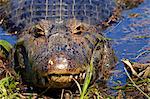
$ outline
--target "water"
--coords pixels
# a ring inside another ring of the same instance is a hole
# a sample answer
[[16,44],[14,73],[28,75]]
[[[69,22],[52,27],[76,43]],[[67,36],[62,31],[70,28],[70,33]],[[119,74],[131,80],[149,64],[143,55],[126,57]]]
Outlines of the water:
[[15,35],[7,34],[6,33],[0,26],[0,40],[5,40],[9,42],[10,44],[14,45],[16,42],[16,36]]
[[[112,86],[120,84],[120,85],[124,85],[126,82],[126,76],[123,67],[124,67],[122,61],[121,63],[121,59],[126,58],[132,61],[139,62],[145,62],[150,61],[150,22],[150,0],[145,0],[144,3],[143,3],[136,8],[134,8],[130,10],[123,11],[122,15],[123,19],[121,21],[116,24],[115,24],[109,28],[105,31],[106,36],[113,39],[113,43],[112,45],[119,60],[119,62],[116,67],[117,71],[118,70],[120,71],[116,73],[112,76],[109,82],[109,85]],[[146,36],[149,38],[135,38],[138,36]],[[130,17],[131,14],[138,14],[138,16],[136,17]],[[144,55],[140,55],[141,53],[145,53]],[[140,57],[137,57],[138,56]]]
[[[146,62],[150,60],[150,53],[144,53],[146,54],[141,56],[137,58],[136,58],[140,53],[148,51],[148,48],[150,51],[150,38],[146,38],[140,39],[134,38],[137,36],[150,36],[150,0],[145,0],[145,2],[136,8],[129,10],[123,11],[122,15],[123,17],[123,18],[119,23],[115,24],[109,28],[105,31],[103,32],[107,35],[106,36],[113,39],[113,43],[112,45],[119,60],[119,63],[117,64],[116,69],[119,70],[119,71],[112,76],[108,83],[110,87],[111,86],[114,86],[120,84],[120,85],[124,85],[126,82],[126,78],[127,78],[123,69],[123,65],[120,61],[123,58],[127,58],[133,61],[135,61]],[[13,45],[16,43],[16,37],[5,33],[1,27],[0,30],[0,39],[6,40],[7,41]],[[132,13],[139,14],[139,16],[135,18],[133,18],[129,17],[129,14],[134,14]]]

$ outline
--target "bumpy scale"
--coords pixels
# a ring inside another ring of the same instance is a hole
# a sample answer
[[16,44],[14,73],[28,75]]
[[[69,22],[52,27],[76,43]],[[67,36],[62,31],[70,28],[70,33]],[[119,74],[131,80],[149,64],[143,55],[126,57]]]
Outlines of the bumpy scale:
[[105,37],[101,34],[99,29],[96,25],[107,19],[111,16],[116,6],[115,0],[11,0],[5,5],[0,5],[0,16],[2,23],[3,28],[9,32],[13,33],[17,33],[18,41],[15,47],[14,58],[14,69],[21,71],[21,73],[23,80],[30,83],[40,87],[59,88],[70,87],[74,84],[73,78],[77,80],[78,82],[83,83],[86,73],[88,67],[92,56],[94,57],[94,62],[93,60],[94,68],[92,80],[94,81],[97,79],[108,78],[110,74],[109,71],[113,68],[115,64],[115,60],[113,51],[109,45],[109,43]]

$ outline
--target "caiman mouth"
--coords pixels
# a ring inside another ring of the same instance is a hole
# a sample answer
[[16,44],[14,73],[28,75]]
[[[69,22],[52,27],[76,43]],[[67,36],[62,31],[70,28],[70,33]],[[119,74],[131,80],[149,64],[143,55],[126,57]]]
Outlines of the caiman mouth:
[[83,73],[75,74],[48,74],[48,76],[47,76],[49,81],[51,82],[51,81],[55,82],[64,83],[64,82],[68,83],[74,81],[72,80],[76,80],[80,82],[84,80],[86,75],[86,74],[84,71]]
[[67,54],[62,52],[60,53],[57,52],[57,53],[52,54],[48,60],[47,59],[47,64],[44,66],[40,66],[39,70],[38,68],[34,71],[37,71],[40,76],[39,78],[41,82],[42,86],[54,88],[62,88],[71,87],[75,85],[75,82],[79,82],[77,83],[81,84],[83,83],[86,76],[86,65],[79,62],[73,58],[72,57],[70,58]]
[[66,54],[62,53],[55,53],[48,61],[47,70],[49,71],[47,71],[45,76],[48,78],[49,82],[72,82],[73,80],[82,81],[83,81],[84,78],[85,80],[85,74],[86,76],[85,69],[82,67],[85,67],[80,65],[82,64],[77,64],[77,62],[76,62],[72,59],[69,58]]

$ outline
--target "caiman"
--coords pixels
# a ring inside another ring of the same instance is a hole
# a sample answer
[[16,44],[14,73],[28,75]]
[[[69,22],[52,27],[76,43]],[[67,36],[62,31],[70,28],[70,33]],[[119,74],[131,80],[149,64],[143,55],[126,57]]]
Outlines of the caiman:
[[93,69],[92,82],[100,79],[103,80],[107,79],[110,75],[110,72],[115,65],[116,62],[114,53],[109,43],[108,39],[104,37],[99,28],[99,24],[108,19],[112,15],[114,11],[117,6],[115,0],[6,0],[9,1],[4,3],[6,4],[1,4],[0,9],[1,26],[9,33],[14,33],[18,38],[14,53],[12,56],[13,58],[13,68],[21,74],[23,81],[42,88],[47,88],[45,87],[54,88],[62,88],[71,87],[75,84],[74,79],[82,85],[85,78],[87,70],[92,58],[93,60]]

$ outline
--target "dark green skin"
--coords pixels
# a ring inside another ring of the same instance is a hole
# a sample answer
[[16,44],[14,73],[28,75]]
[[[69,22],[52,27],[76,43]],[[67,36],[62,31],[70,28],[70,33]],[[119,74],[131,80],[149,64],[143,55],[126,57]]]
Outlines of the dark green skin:
[[[98,31],[95,27],[89,26],[85,24],[82,24],[82,27],[84,27],[84,31],[77,30],[80,26],[74,29],[69,25],[67,24],[73,24],[73,22],[69,22],[65,24],[67,25],[63,25],[60,27],[56,25],[50,30],[53,32],[47,32],[49,33],[43,35],[43,31],[39,30],[37,32],[36,28],[32,28],[30,32],[24,32],[20,35],[19,36],[20,40],[18,40],[18,44],[16,47],[15,60],[19,60],[15,62],[16,67],[20,66],[19,67],[22,71],[23,79],[28,82],[32,82],[33,84],[38,86],[41,87],[60,88],[67,87],[71,86],[74,82],[73,79],[69,80],[70,75],[74,75],[73,76],[74,79],[77,74],[79,76],[81,72],[82,73],[86,72],[86,71],[89,67],[89,66],[92,56],[94,57],[93,65],[94,69],[93,74],[93,80],[100,79],[103,77],[106,79],[110,76],[109,72],[114,66],[116,61],[114,55],[113,51],[109,45],[109,43],[104,36],[100,33],[98,33]],[[44,29],[48,28],[43,26],[52,26],[50,22],[47,23],[50,25],[45,25],[47,20],[45,23],[44,21],[39,23],[40,25],[44,27],[40,27]],[[83,84],[84,79],[82,78],[78,77],[77,81],[78,81]],[[67,61],[67,66],[65,65],[66,63],[62,63],[64,57]],[[60,64],[64,64],[65,66],[61,68],[61,67],[57,66]],[[49,60],[53,60],[53,64],[49,64]],[[51,36],[47,36],[48,34],[52,34]],[[56,32],[56,28],[60,28],[57,30]]]
[[[106,79],[110,76],[110,72],[115,65],[116,61],[113,51],[110,46],[108,41],[102,34],[97,26],[96,27],[97,22],[104,21],[104,19],[108,19],[112,12],[115,6],[113,0],[106,0],[102,3],[104,3],[104,8],[98,5],[102,0],[89,2],[81,0],[76,1],[69,4],[67,0],[63,2],[69,5],[79,5],[84,6],[81,4],[92,5],[91,10],[83,8],[84,12],[89,11],[91,16],[88,17],[88,22],[86,18],[85,19],[87,13],[82,15],[77,15],[76,13],[72,14],[70,18],[64,18],[63,13],[59,14],[58,20],[57,17],[48,19],[48,17],[44,16],[45,18],[38,17],[38,20],[34,21],[34,14],[30,6],[31,16],[26,16],[25,12],[15,14],[14,10],[6,9],[10,12],[7,16],[4,21],[7,22],[2,26],[6,29],[11,32],[16,31],[18,32],[18,42],[15,47],[14,55],[14,68],[22,74],[22,78],[25,82],[30,83],[36,86],[43,88],[49,87],[50,88],[62,88],[71,87],[74,83],[75,78],[81,85],[85,78],[83,75],[88,69],[92,58],[94,59],[93,64],[93,72],[92,81],[95,81],[99,79]],[[18,6],[14,5],[15,1],[11,1],[12,8],[19,10],[17,8],[27,10],[27,7],[23,8],[20,5],[29,4],[21,1]],[[95,6],[100,7],[105,11],[96,14],[97,16],[92,16]],[[14,22],[16,16],[21,19]],[[32,1],[31,3],[33,8],[36,7]],[[8,20],[11,20],[13,24],[11,26]],[[95,19],[100,13],[99,19]],[[74,9],[74,11],[79,12],[78,9]],[[76,17],[83,17],[83,20]],[[53,5],[55,0],[51,0]],[[39,2],[38,0],[35,3],[35,4]],[[29,0],[23,0],[28,2]],[[25,13],[25,16],[21,15]],[[8,19],[8,15],[11,17]],[[107,13],[109,15],[104,15]]]

